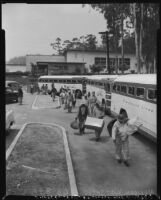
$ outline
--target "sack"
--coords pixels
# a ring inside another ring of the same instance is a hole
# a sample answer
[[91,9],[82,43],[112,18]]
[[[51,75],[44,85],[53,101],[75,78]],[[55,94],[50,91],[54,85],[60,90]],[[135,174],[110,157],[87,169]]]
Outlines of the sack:
[[131,135],[137,131],[140,126],[142,126],[142,124],[136,116],[135,118],[133,118],[129,120],[128,119],[127,126],[127,134],[130,135]]
[[114,124],[117,120],[118,119],[113,119],[108,123],[107,128],[107,129],[111,138],[112,135],[112,128]]
[[104,124],[104,119],[100,119],[92,117],[88,117],[87,115],[87,118],[85,122],[85,128],[91,129],[95,129],[93,130],[98,129],[102,129],[102,128]]
[[75,129],[79,129],[79,122],[77,120],[73,120],[75,121],[71,122],[71,125],[70,123],[71,128]]

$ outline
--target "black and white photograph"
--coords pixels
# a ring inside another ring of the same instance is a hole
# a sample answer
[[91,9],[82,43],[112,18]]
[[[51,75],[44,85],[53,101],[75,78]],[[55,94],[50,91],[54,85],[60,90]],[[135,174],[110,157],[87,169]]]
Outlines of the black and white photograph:
[[2,4],[2,29],[5,33],[5,94],[5,186],[6,196],[10,195],[27,196],[120,196],[158,195],[157,181],[157,45],[158,31],[160,27],[160,5],[156,3],[110,3],[104,4],[40,4],[8,3]]

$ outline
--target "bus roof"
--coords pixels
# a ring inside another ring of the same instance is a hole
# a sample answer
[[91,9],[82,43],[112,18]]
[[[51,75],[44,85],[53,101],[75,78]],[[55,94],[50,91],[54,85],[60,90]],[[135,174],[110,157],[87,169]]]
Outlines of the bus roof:
[[71,75],[59,75],[61,76],[57,75],[59,76],[49,75],[45,75],[47,76],[40,76],[39,79],[41,78],[42,79],[66,79],[79,78],[84,78],[85,76]]
[[127,75],[122,75],[117,77],[114,82],[120,82],[133,83],[148,84],[156,85],[156,74],[129,74]]
[[118,77],[118,75],[92,75],[86,78],[89,78],[87,79],[94,80],[101,80],[114,79]]

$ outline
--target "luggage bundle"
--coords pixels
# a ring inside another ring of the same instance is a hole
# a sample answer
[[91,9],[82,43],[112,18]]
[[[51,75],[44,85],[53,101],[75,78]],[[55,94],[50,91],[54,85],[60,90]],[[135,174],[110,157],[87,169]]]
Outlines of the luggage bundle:
[[89,129],[100,130],[103,128],[104,124],[104,119],[100,119],[92,117],[90,117],[88,116],[85,122],[85,128]]

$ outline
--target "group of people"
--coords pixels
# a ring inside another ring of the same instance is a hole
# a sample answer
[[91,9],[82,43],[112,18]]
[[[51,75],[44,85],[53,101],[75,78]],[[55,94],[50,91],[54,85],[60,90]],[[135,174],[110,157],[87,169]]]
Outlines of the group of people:
[[48,85],[47,84],[43,84],[41,88],[41,92],[46,95],[48,94]]
[[[113,124],[111,128],[112,132],[111,136],[115,146],[115,151],[116,159],[118,163],[122,163],[122,162],[127,166],[129,166],[129,133],[130,121],[127,114],[125,110],[121,109],[117,119],[115,119]],[[88,116],[100,119],[104,119],[106,104],[105,106],[105,101],[103,98],[101,105],[98,102],[95,92],[90,93],[89,91],[88,94],[83,95],[81,104],[79,107],[78,112],[74,120],[78,120],[79,128],[79,134],[81,135],[85,134],[84,129],[85,131],[85,122]],[[76,94],[75,90],[71,90],[68,88],[61,88],[59,92],[59,98],[60,106],[64,105],[64,109],[68,109],[68,113],[69,111],[70,113],[75,106],[76,102]],[[18,89],[18,101],[20,105],[22,105],[23,93],[22,86],[20,85]],[[101,133],[102,131],[105,123],[104,122],[102,128],[98,129],[95,129],[95,134],[97,143],[100,140]],[[57,91],[54,86],[54,83],[52,86],[51,95],[54,102],[55,98]],[[135,132],[137,129],[140,125],[137,128],[135,125]],[[133,129],[134,125],[132,128]]]
[[53,101],[55,101],[55,98],[58,93],[59,98],[60,107],[64,105],[64,109],[67,109],[69,113],[72,112],[72,108],[74,108],[76,103],[76,94],[75,90],[72,90],[68,88],[65,88],[61,87],[59,91],[60,92],[57,92],[56,87],[55,89],[54,84],[52,84],[51,95]]
[[[112,127],[112,139],[114,143],[115,147],[115,151],[116,159],[118,163],[122,163],[123,162],[127,167],[130,166],[129,161],[129,135],[129,127],[131,131],[135,129],[134,133],[136,131],[138,127],[129,124],[129,121],[128,116],[125,110],[121,109],[119,114],[117,118],[115,120]],[[97,117],[95,118],[103,119],[105,115],[104,103],[105,103],[103,100],[101,107],[99,104],[95,95],[95,92],[92,92],[92,97],[89,93],[87,96],[85,95],[82,103],[79,108],[77,115],[75,119],[79,121],[79,131],[80,135],[84,134],[85,126],[85,122],[88,116]],[[96,142],[100,140],[101,133],[103,129],[105,123],[104,122],[102,128],[98,129],[95,129]]]
[[[92,95],[89,91],[88,94],[84,94],[82,101],[82,103],[79,108],[78,113],[75,119],[78,120],[79,120],[79,131],[80,135],[84,134],[85,124],[85,123],[87,116],[93,117],[101,119],[103,119],[105,115],[103,106],[99,104],[96,96],[94,91],[93,90]],[[96,141],[98,141],[100,140],[100,136],[104,126],[104,122],[103,125],[101,129],[95,129]]]

